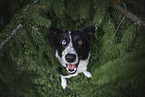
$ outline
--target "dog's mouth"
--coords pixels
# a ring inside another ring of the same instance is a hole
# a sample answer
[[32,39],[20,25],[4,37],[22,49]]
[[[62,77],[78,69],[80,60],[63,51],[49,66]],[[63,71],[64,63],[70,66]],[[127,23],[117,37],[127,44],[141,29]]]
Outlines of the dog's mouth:
[[76,72],[77,68],[77,65],[79,64],[66,64],[66,68],[68,73],[71,74]]

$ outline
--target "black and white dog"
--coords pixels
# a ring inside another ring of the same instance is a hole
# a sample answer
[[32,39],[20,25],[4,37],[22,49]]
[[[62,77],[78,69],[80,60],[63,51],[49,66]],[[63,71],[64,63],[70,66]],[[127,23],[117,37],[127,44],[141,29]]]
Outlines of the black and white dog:
[[80,73],[85,73],[83,74],[89,78],[93,77],[92,76],[91,73],[87,71],[87,66],[89,61],[90,55],[90,45],[95,31],[95,27],[93,26],[88,26],[90,27],[86,27],[78,31],[64,31],[61,29],[53,27],[49,30],[50,38],[50,43],[52,47],[55,52],[55,55],[56,57],[59,61],[62,66],[65,67],[68,74],[68,75],[65,76],[61,74],[61,86],[62,86],[64,90],[67,86],[66,78],[70,78],[74,76],[76,76]]

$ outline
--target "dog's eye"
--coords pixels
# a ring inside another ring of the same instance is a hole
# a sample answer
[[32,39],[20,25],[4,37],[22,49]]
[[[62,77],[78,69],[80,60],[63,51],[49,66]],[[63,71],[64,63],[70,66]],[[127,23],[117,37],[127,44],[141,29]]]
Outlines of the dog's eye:
[[79,40],[78,43],[79,44],[81,45],[82,44],[82,40]]
[[66,40],[62,40],[62,45],[66,45]]

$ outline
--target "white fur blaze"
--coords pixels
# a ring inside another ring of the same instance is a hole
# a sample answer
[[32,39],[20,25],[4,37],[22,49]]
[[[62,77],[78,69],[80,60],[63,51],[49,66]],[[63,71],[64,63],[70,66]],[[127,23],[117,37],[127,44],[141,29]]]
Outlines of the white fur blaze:
[[61,85],[63,88],[64,90],[67,86],[67,82],[66,79],[61,76]]

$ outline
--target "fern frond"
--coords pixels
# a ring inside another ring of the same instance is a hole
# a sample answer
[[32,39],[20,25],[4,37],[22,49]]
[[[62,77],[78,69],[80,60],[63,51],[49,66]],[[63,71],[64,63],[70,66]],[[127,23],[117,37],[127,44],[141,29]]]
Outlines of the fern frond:
[[77,0],[71,0],[68,4],[67,8],[66,8],[68,16],[70,16],[73,20],[77,20],[79,17],[79,10],[78,12],[79,8],[78,6],[80,6],[79,1]]
[[99,6],[96,7],[98,7],[96,11],[95,10],[94,20],[93,20],[96,27],[97,27],[101,26],[99,25],[103,23],[101,22],[103,22],[106,10],[105,11],[105,6],[103,4]]
[[48,19],[43,17],[37,13],[35,13],[32,17],[31,19],[33,24],[40,26],[49,28],[51,24],[51,21]]
[[104,62],[106,62],[110,60],[111,59],[113,59],[117,57],[118,53],[118,52],[115,42],[116,37],[115,36],[112,40],[113,33],[115,30],[115,26],[111,19],[112,18],[107,17],[105,23],[103,24],[103,28],[104,32],[105,32],[103,37],[101,38],[103,39],[102,44],[103,45],[100,51],[102,57],[101,60],[102,58]]
[[40,0],[40,3],[39,3],[41,7],[41,9],[47,12],[48,11],[52,8],[54,0]]
[[85,19],[88,18],[90,9],[90,6],[91,4],[89,0],[80,0],[80,4],[79,8],[80,16],[81,19]]
[[64,5],[64,1],[62,0],[55,0],[55,2],[53,2],[53,9],[55,14],[60,18],[63,16],[65,8]]
[[134,24],[133,24],[129,26],[125,31],[122,37],[121,42],[118,46],[118,49],[120,49],[120,53],[124,53],[125,51],[129,50],[129,47],[130,49],[133,44],[134,40],[136,36],[136,28]]

